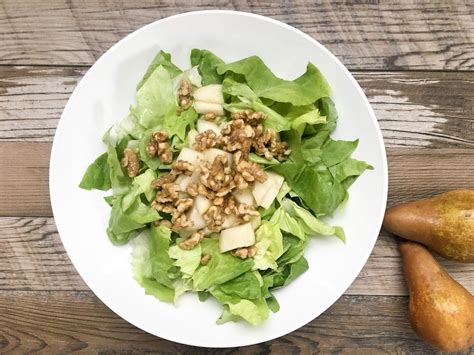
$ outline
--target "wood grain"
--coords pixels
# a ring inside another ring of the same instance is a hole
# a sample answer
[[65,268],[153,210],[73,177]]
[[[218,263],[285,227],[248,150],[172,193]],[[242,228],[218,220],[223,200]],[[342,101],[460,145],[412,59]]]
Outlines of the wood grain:
[[[47,353],[64,353],[74,351],[81,351],[87,353],[146,353],[150,352],[164,354],[283,354],[348,353],[352,354],[397,353],[423,354],[435,353],[433,349],[419,340],[410,327],[407,318],[407,297],[344,296],[322,315],[307,325],[290,334],[272,341],[252,346],[230,349],[210,349],[185,346],[158,338],[139,330],[115,315],[89,292],[54,292],[34,293],[14,292],[3,296],[0,301],[0,353],[26,353],[40,351]],[[469,354],[468,350],[458,354]]]
[[428,69],[473,70],[474,27],[472,2],[455,0],[439,2],[425,1],[410,2],[384,1],[339,1],[335,2],[275,1],[205,1],[165,1],[143,0],[138,2],[82,0],[34,0],[26,2],[3,0],[0,7],[0,32],[2,36],[2,45],[0,49],[0,64],[90,65],[105,51],[121,38],[144,25],[161,18],[183,12],[218,8],[251,12],[268,16],[288,23],[316,38],[335,54],[351,69]]
[[[413,148],[423,147],[427,148],[456,147],[474,148],[474,72],[464,73],[452,72],[365,72],[355,74],[373,107],[384,135],[385,142],[388,147]],[[87,68],[69,67],[0,67],[0,141],[25,141],[48,142],[52,141],[58,120],[71,93]]]
[[[89,290],[72,265],[65,251],[58,235],[52,218],[6,217],[0,219],[0,231],[2,231],[2,239],[0,251],[0,292],[15,291],[85,291]],[[345,295],[371,295],[404,296],[408,294],[402,274],[400,258],[397,246],[398,240],[387,233],[382,231],[371,256],[359,276]],[[472,293],[474,293],[474,264],[460,264],[437,258],[440,262],[453,277]]]

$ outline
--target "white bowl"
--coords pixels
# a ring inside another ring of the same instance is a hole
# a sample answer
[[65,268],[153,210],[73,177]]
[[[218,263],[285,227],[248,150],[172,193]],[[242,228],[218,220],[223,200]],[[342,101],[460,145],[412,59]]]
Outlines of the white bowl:
[[[236,347],[267,341],[291,332],[316,318],[336,301],[355,279],[372,251],[380,229],[386,204],[388,179],[386,157],[381,131],[368,101],[358,84],[341,62],[318,42],[302,32],[275,20],[247,13],[227,11],[203,11],[187,13],[167,18],[148,25],[127,36],[105,53],[92,67],[80,82],[67,103],[57,129],[52,150],[50,168],[50,189],[52,206],[58,230],[68,255],[79,273],[90,288],[108,307],[124,319],[147,332],[166,339],[190,345],[212,347]],[[309,270],[287,287],[274,292],[281,306],[280,312],[271,315],[264,325],[255,328],[242,322],[219,325],[215,323],[222,308],[214,301],[199,302],[195,294],[185,295],[176,306],[160,302],[153,297],[144,295],[144,291],[133,279],[130,264],[130,246],[116,247],[109,242],[106,231],[110,209],[102,199],[103,193],[80,190],[78,185],[88,164],[106,149],[101,140],[103,133],[117,120],[125,116],[134,100],[135,89],[147,66],[159,49],[170,52],[175,63],[182,68],[188,68],[191,48],[201,48],[211,50],[226,61],[232,61],[256,54],[280,77],[292,79],[304,72],[309,60],[323,72],[333,90],[333,96],[340,118],[334,136],[343,139],[361,139],[355,157],[368,161],[376,169],[364,173],[350,189],[350,199],[345,209],[330,220],[344,227],[347,235],[347,245],[342,244],[336,237],[313,238],[305,254],[310,266]]]

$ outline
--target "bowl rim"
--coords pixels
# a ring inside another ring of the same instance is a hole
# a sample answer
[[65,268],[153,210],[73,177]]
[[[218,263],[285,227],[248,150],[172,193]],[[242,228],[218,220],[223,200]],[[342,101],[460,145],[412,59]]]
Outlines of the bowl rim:
[[[99,64],[114,53],[116,49],[142,32],[158,23],[162,23],[174,20],[178,18],[188,17],[205,14],[221,14],[248,17],[271,23],[294,33],[306,39],[313,45],[325,52],[335,63],[350,79],[355,88],[361,95],[365,105],[368,109],[370,118],[373,122],[376,129],[377,142],[381,152],[383,183],[382,207],[379,214],[375,220],[375,224],[381,229],[387,203],[388,191],[388,168],[386,150],[381,130],[371,105],[359,84],[350,72],[335,55],[317,40],[300,30],[281,21],[262,15],[242,11],[214,9],[210,10],[189,11],[169,16],[149,23],[136,29],[115,43],[98,58],[91,66],[80,80],[71,94],[64,108],[56,128],[50,156],[49,175],[49,183],[50,199],[53,215],[62,244],[65,245],[60,231],[61,227],[56,218],[58,207],[56,207],[53,184],[55,180],[53,173],[56,169],[54,163],[59,145],[57,137],[57,133],[61,131],[65,121],[63,117],[67,111],[75,92],[80,90],[87,77],[93,75]],[[177,343],[198,347],[221,348],[248,346],[276,339],[291,333],[311,322],[325,312],[339,300],[353,283],[364,267],[373,250],[379,235],[378,232],[371,242],[371,246],[367,250],[365,255],[361,255],[361,267],[352,271],[352,280],[345,290],[328,305],[326,309],[309,320],[303,320],[295,321],[291,327],[275,332],[256,341],[241,343],[234,341],[225,345],[215,345],[181,340],[177,337],[157,335],[144,329],[139,325],[121,316],[121,312],[108,304],[96,293],[78,269],[69,252],[65,247],[69,259],[82,279],[97,298],[118,316],[139,329],[154,336]]]

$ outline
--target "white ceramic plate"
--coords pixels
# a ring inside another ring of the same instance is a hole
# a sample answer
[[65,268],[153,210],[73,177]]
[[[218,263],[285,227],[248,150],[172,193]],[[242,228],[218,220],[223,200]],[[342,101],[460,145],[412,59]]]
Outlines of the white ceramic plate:
[[[191,345],[211,347],[227,347],[242,346],[266,341],[286,334],[310,322],[334,303],[354,281],[372,251],[380,229],[386,204],[387,188],[387,164],[382,136],[374,114],[363,92],[355,80],[335,56],[309,36],[281,22],[252,14],[226,11],[205,11],[188,13],[163,19],[141,28],[123,39],[106,52],[85,75],[69,99],[57,128],[51,156],[50,175],[50,192],[55,221],[64,246],[76,269],[90,288],[110,309],[132,324],[154,335],[177,342]],[[103,194],[79,189],[78,185],[88,164],[106,149],[101,140],[103,133],[117,120],[125,116],[134,100],[135,88],[147,66],[159,49],[170,52],[175,63],[182,68],[188,68],[191,48],[209,49],[228,62],[254,55],[260,56],[276,75],[290,80],[304,72],[309,60],[323,72],[333,90],[333,97],[340,117],[334,137],[346,139],[361,139],[355,157],[368,161],[376,170],[366,172],[350,189],[350,199],[345,209],[330,221],[344,226],[347,236],[346,246],[334,237],[312,239],[305,254],[310,266],[309,270],[290,285],[274,293],[282,307],[279,312],[271,315],[267,322],[256,328],[243,323],[215,324],[222,308],[214,301],[199,302],[195,294],[184,295],[177,305],[162,303],[153,297],[144,295],[144,291],[133,279],[130,264],[130,246],[116,247],[111,244],[105,234],[110,210],[102,198]]]

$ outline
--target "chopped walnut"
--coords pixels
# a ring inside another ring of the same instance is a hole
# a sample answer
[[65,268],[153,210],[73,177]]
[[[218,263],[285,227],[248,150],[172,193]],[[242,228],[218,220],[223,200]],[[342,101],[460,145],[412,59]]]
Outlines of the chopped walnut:
[[195,183],[191,183],[187,186],[186,191],[187,193],[193,197],[195,197],[199,194],[198,191],[198,184]]
[[244,203],[240,203],[237,208],[236,210],[238,218],[245,222],[249,222],[252,216],[259,216],[259,213],[254,206],[245,204]]
[[176,199],[178,198],[179,187],[177,184],[173,183],[166,183],[162,185],[162,190],[158,192],[155,198],[155,201],[159,203],[164,203],[171,202]]
[[152,134],[151,139],[147,145],[146,149],[147,155],[151,158],[157,156],[164,164],[168,164],[172,162],[173,155],[170,146],[168,142],[166,141],[168,137],[168,133],[164,131],[157,131]]
[[223,136],[222,141],[224,149],[230,152],[234,152],[238,150],[244,151],[245,157],[250,150],[252,142],[247,136],[246,126],[244,121],[241,119],[237,119],[232,121],[230,125],[225,126],[221,132]]
[[231,192],[235,185],[232,174],[232,169],[230,168],[227,156],[222,154],[223,155],[217,155],[212,164],[205,162],[200,167],[201,172],[200,179],[201,184],[216,193],[216,196],[223,196]]
[[216,147],[222,145],[222,136],[218,135],[212,130],[209,129],[201,133],[200,133],[195,137],[195,141],[192,148],[198,151],[203,151],[207,149]]
[[233,195],[228,194],[230,195],[225,196],[222,206],[222,210],[226,215],[230,215],[236,212],[236,201]]
[[210,260],[212,256],[210,254],[206,254],[202,256],[201,261],[200,260],[201,265],[207,265]]
[[124,156],[121,162],[122,166],[127,169],[127,173],[129,177],[134,177],[139,174],[138,173],[140,168],[140,162],[137,154],[134,150],[130,148],[126,148],[124,151]]
[[155,225],[158,226],[163,226],[171,229],[172,228],[172,224],[169,220],[163,219],[164,220],[159,220],[154,222]]
[[185,228],[191,228],[194,226],[194,222],[188,219],[186,215],[177,212],[172,215],[171,223],[172,222],[173,223],[172,228],[172,230],[177,231],[178,231]]
[[[193,249],[204,237],[204,232],[200,231],[199,232],[195,232],[191,234],[188,238],[178,244],[181,249],[188,250]],[[206,260],[209,261],[209,260],[210,259]]]
[[239,151],[234,154],[234,160],[236,164],[236,169],[241,175],[244,180],[248,182],[258,181],[259,182],[265,182],[268,177],[264,170],[258,164],[248,161],[243,158],[243,154]]
[[218,232],[222,229],[222,225],[224,220],[224,215],[223,217],[222,210],[217,206],[212,206],[204,213],[203,217],[209,230],[214,232]]
[[263,156],[268,160],[272,160],[274,157],[280,161],[286,160],[292,151],[288,149],[288,144],[277,140],[277,135],[276,131],[272,129],[268,129],[264,131],[262,126],[260,125],[255,130],[256,134],[255,138],[252,144],[256,154]]
[[210,121],[214,121],[216,118],[217,117],[215,113],[211,112],[210,112],[208,113],[207,113],[202,116],[205,119],[203,120]]
[[168,183],[172,183],[175,182],[177,175],[172,172],[168,173],[165,173],[161,175],[155,180],[152,183],[152,187],[157,188],[161,188],[164,184]]
[[172,203],[170,202],[163,203],[155,201],[152,202],[151,206],[155,209],[160,212],[171,214],[175,213],[175,209]]
[[242,259],[250,258],[255,256],[257,250],[255,246],[249,246],[251,247],[247,247],[239,248],[232,252],[233,255]]
[[181,198],[177,200],[176,199],[175,206],[178,213],[182,213],[188,210],[192,207],[193,203],[193,199],[189,198]]
[[185,110],[191,107],[193,103],[193,97],[192,86],[190,82],[190,81],[185,79],[181,81],[180,86],[177,93],[178,95],[178,103],[180,107],[181,110]]
[[195,169],[193,165],[193,164],[183,160],[179,160],[172,164],[172,171],[176,172],[178,174],[182,173],[183,174],[189,176],[191,176]]
[[248,187],[248,183],[243,177],[240,173],[236,173],[234,176],[234,180],[236,187],[236,189],[243,189]]
[[241,119],[245,121],[245,123],[255,126],[260,123],[266,118],[266,114],[264,112],[258,111],[260,112],[255,112],[250,110],[246,110],[244,111],[232,113],[231,117],[235,120],[237,119]]

